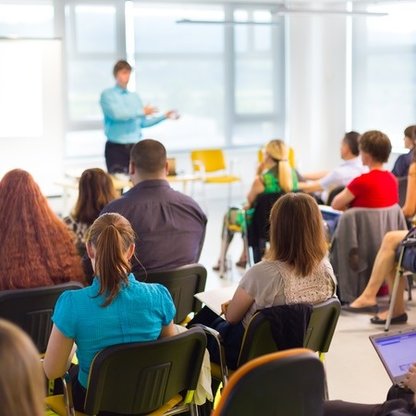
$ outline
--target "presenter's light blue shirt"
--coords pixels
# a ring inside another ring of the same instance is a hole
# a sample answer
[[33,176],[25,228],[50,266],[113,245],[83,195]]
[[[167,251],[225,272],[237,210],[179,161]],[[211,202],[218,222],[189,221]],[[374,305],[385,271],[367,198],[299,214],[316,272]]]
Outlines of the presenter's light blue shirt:
[[163,326],[168,325],[174,318],[176,311],[170,293],[163,285],[138,282],[131,273],[128,277],[128,284],[124,284],[116,298],[107,306],[103,308],[104,296],[96,296],[99,290],[99,280],[94,278],[92,285],[83,289],[66,291],[58,299],[52,319],[57,328],[67,337],[73,339],[77,346],[77,355],[79,362],[79,373],[78,377],[81,384],[86,388],[91,362],[96,354],[107,347],[118,344],[151,341],[156,340],[159,336]]
[[136,143],[141,137],[141,129],[152,126],[167,118],[166,116],[150,117],[145,116],[142,102],[139,96],[117,85],[103,91],[100,98],[100,103],[104,117],[104,130],[108,141],[120,144],[129,144]]

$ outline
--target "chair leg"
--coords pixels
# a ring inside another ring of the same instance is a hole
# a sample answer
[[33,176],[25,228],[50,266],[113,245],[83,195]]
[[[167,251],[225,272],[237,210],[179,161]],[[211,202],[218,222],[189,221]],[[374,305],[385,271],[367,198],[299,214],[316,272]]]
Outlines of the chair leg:
[[393,287],[391,295],[389,308],[385,326],[384,331],[389,331],[390,326],[397,295],[400,279],[402,278],[403,274],[403,270],[401,265],[405,248],[406,247],[402,246],[400,252],[400,254],[396,270]]
[[192,403],[190,405],[190,415],[193,416],[199,416],[199,412],[198,407],[196,404]]
[[410,301],[412,300],[412,296],[413,280],[414,274],[412,273],[406,273],[405,275],[407,279],[408,296],[408,300]]

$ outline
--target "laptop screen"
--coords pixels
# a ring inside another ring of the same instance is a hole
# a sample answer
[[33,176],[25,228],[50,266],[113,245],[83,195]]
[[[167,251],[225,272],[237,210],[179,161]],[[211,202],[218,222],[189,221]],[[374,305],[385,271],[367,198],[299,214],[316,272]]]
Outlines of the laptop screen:
[[399,331],[392,333],[386,333],[370,336],[371,341],[382,361],[390,377],[394,383],[399,384],[408,370],[411,364],[416,362],[416,328],[404,331]]

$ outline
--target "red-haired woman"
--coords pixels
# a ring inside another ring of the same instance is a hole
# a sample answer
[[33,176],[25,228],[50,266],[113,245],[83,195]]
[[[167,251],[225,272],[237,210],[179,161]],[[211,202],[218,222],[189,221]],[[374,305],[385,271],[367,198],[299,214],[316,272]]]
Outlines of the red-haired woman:
[[36,287],[52,285],[72,280],[83,281],[84,277],[80,259],[77,253],[73,236],[64,224],[51,209],[46,199],[30,174],[24,170],[16,169],[7,173],[0,182],[0,265],[0,290]]

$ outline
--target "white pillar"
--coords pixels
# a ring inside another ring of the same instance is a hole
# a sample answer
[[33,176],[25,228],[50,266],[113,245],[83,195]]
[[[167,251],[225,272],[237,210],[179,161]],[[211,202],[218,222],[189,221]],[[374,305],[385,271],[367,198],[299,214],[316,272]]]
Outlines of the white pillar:
[[287,20],[287,59],[286,57],[288,78],[287,87],[287,100],[286,113],[288,130],[287,135],[290,145],[295,148],[297,164],[301,172],[326,169],[330,169],[340,163],[339,146],[346,129],[346,53],[347,49],[346,36],[346,16],[338,15],[310,15],[288,15]]

